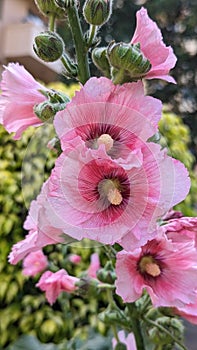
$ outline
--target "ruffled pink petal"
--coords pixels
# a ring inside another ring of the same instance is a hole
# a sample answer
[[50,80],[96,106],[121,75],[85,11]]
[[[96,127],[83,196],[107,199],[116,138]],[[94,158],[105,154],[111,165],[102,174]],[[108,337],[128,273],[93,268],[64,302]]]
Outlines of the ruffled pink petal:
[[131,41],[131,45],[132,44],[140,43],[140,48],[146,58],[148,58],[152,66],[150,70],[146,75],[146,79],[152,79],[157,78],[165,80],[169,82],[175,83],[175,80],[169,76],[169,72],[175,65],[177,60],[175,56],[171,47],[167,47],[163,42],[162,34],[156,23],[150,19],[145,8],[141,8],[136,15],[137,19],[137,23],[135,32]]

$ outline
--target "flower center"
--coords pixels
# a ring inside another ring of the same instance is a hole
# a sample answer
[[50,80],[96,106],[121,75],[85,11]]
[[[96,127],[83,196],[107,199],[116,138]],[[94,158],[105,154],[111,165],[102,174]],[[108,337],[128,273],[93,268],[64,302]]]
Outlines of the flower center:
[[114,141],[112,137],[108,134],[102,134],[97,140],[97,145],[100,146],[102,144],[106,145],[105,146],[106,152],[110,151],[113,146]]
[[118,180],[105,179],[101,181],[98,186],[98,190],[101,197],[102,198],[107,198],[110,203],[114,205],[120,205],[123,200],[123,198],[120,189],[120,184]]
[[145,256],[143,257],[142,257],[139,263],[139,268],[141,273],[143,274],[145,273],[153,277],[157,277],[161,274],[161,270],[159,265],[158,264],[154,259],[152,256]]

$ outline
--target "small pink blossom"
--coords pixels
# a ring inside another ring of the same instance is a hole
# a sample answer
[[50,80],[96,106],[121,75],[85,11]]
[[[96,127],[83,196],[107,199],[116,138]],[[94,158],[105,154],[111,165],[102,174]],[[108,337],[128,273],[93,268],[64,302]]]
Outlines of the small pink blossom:
[[46,88],[36,81],[26,69],[22,66],[17,63],[9,63],[2,75],[2,80],[0,86],[2,93],[0,96],[0,123],[3,124],[6,129],[9,133],[15,132],[14,139],[20,139],[22,132],[30,126],[38,126],[42,124],[42,122],[35,114],[33,110],[34,105],[38,104],[44,101],[47,98],[38,90],[46,90]]
[[23,269],[22,271],[25,276],[34,276],[39,273],[46,269],[47,265],[48,267],[48,262],[47,257],[43,254],[42,250],[38,250],[29,254],[24,258],[23,263]]
[[100,261],[98,253],[93,253],[91,256],[91,261],[89,267],[87,271],[89,277],[93,278],[97,278],[97,274],[96,273],[100,268]]
[[[125,332],[122,330],[118,332],[118,335],[119,341],[127,346],[127,350],[137,350],[134,334],[133,333],[129,333],[127,337],[125,336]],[[113,337],[112,342],[113,349],[115,349],[115,348],[117,344],[117,340],[114,338]]]
[[74,264],[79,264],[81,261],[81,256],[76,254],[70,254],[69,256],[69,260]]
[[103,77],[99,78],[91,78],[86,83],[76,94],[70,103],[68,103],[66,109],[57,113],[54,122],[55,128],[61,142],[61,148],[65,151],[75,137],[80,137],[88,148],[93,149],[98,149],[101,144],[104,144],[108,155],[112,158],[117,160],[121,158],[125,159],[136,149],[139,142],[144,142],[156,132],[161,115],[162,105],[160,101],[152,97],[144,95],[144,88],[142,82],[124,84],[123,86],[115,85],[108,78]]
[[142,247],[131,252],[122,251],[117,254],[116,271],[117,276],[116,285],[116,293],[121,296],[124,302],[133,302],[141,296],[144,288],[146,289],[150,296],[154,306],[165,306],[181,308],[190,303],[194,303],[196,299],[197,277],[197,254],[194,240],[182,242],[173,241],[173,236],[169,239],[165,236],[149,241]]
[[[15,265],[27,255],[31,253],[35,252],[39,250],[45,246],[51,244],[56,244],[62,241],[61,234],[61,230],[56,229],[51,225],[47,219],[44,214],[43,208],[43,204],[47,199],[46,195],[47,191],[47,182],[43,184],[41,192],[38,196],[36,200],[32,201],[30,206],[29,213],[24,223],[24,228],[30,232],[26,236],[24,240],[20,241],[13,246],[8,258],[10,263]],[[38,230],[38,220],[39,222],[39,233]]]
[[152,67],[145,77],[147,79],[152,79],[156,78],[165,80],[169,82],[175,83],[175,80],[169,75],[169,71],[175,66],[177,60],[175,56],[171,47],[168,47],[164,44],[161,32],[156,23],[150,19],[145,8],[141,8],[137,13],[137,22],[136,29],[132,38],[131,43],[132,44],[140,43],[140,49],[145,56],[150,62]]
[[159,145],[151,143],[144,144],[140,151],[142,156],[137,165],[135,160],[126,170],[116,162],[109,158],[101,146],[97,152],[87,148],[80,143],[71,151],[62,153],[57,160],[49,181],[47,200],[43,203],[45,215],[52,226],[72,237],[79,240],[87,238],[108,244],[112,244],[120,240],[122,245],[134,248],[140,246],[153,237],[157,219],[175,204],[184,199],[188,192],[190,183],[186,169],[180,162],[169,157],[161,150]]
[[61,292],[65,292],[69,293],[73,292],[78,288],[76,284],[79,280],[78,278],[68,275],[67,271],[63,269],[62,269],[55,273],[54,273],[50,271],[46,271],[41,277],[39,281],[39,282],[35,285],[41,289],[41,290],[46,292],[46,298],[51,305],[54,303]]

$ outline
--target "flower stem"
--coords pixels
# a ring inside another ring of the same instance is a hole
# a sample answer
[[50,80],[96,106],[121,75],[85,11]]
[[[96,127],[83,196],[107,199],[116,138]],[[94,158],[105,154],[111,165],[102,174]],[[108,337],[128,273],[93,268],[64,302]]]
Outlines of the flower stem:
[[139,316],[137,311],[137,307],[136,307],[135,303],[131,303],[133,304],[127,304],[128,308],[131,313],[131,319],[130,317],[132,324],[132,332],[134,333],[137,349],[138,350],[144,350],[145,348],[143,336],[141,332],[141,328]]
[[90,45],[92,44],[94,39],[97,32],[97,26],[93,25],[90,25],[89,34],[89,36],[87,42],[88,46],[92,46]]
[[49,17],[49,22],[48,26],[49,30],[54,32],[55,30],[55,23],[56,15],[53,13],[51,13]]
[[84,40],[84,39],[80,23],[78,12],[75,6],[72,6],[68,8],[68,16],[71,29],[75,46],[76,53],[78,66],[78,77],[79,81],[83,84],[88,80],[90,76],[88,60],[88,56],[86,44]]
[[172,340],[174,340],[179,347],[184,350],[187,350],[187,348],[172,334],[164,327],[156,322],[155,322],[151,320],[146,317],[142,318],[148,323],[154,326],[155,327],[156,327],[163,332],[170,336]]
[[[110,289],[107,289],[107,295],[110,307],[113,309],[114,305],[115,304],[113,299],[112,292]],[[114,336],[117,342],[119,342],[119,339],[117,330],[116,325],[112,324],[112,326],[111,324],[112,330],[114,334]]]

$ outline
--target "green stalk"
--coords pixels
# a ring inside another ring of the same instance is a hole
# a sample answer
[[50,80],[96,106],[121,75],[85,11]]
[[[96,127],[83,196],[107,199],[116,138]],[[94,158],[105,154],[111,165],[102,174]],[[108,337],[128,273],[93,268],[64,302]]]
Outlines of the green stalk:
[[55,21],[56,17],[55,13],[51,13],[49,17],[49,22],[48,26],[49,30],[54,32],[55,30]]
[[88,46],[91,46],[96,35],[97,31],[97,26],[95,25],[90,25],[89,34],[89,36],[87,42]]
[[90,76],[88,60],[88,55],[85,41],[84,40],[82,31],[78,14],[78,12],[75,6],[71,6],[68,10],[68,16],[71,29],[75,46],[76,53],[78,66],[78,77],[79,81],[83,84],[88,80]]
[[144,350],[145,348],[143,336],[141,331],[141,327],[140,322],[139,315],[137,311],[137,307],[136,307],[135,303],[131,303],[133,304],[127,304],[128,308],[131,313],[131,319],[130,317],[132,324],[132,332],[134,333],[137,349],[138,350]]

